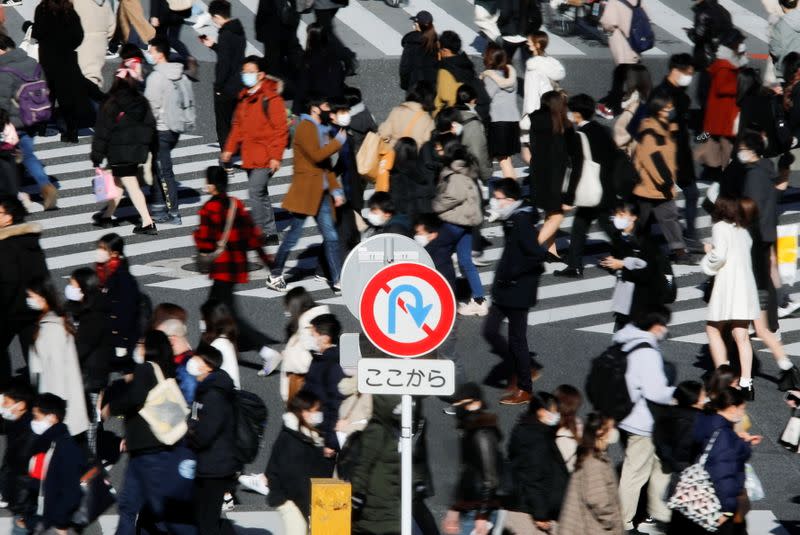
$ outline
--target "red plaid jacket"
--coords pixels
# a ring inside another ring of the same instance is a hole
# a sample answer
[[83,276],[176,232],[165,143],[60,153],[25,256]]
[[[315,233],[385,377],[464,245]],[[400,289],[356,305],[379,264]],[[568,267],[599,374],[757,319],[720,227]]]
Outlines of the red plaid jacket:
[[252,249],[261,251],[262,243],[262,234],[260,229],[254,225],[250,215],[245,209],[243,203],[237,198],[221,194],[211,198],[200,210],[200,225],[193,234],[197,250],[204,253],[213,252],[223,235],[230,201],[234,202],[236,206],[236,213],[231,231],[225,249],[214,262],[209,277],[215,280],[238,283],[245,283],[249,281],[247,266],[247,252]]

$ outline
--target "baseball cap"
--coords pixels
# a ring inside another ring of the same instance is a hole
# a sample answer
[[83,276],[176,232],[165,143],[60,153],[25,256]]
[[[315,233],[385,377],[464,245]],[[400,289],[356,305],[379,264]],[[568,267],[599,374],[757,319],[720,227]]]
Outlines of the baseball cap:
[[410,17],[411,20],[421,25],[429,25],[433,23],[433,16],[427,11],[423,10],[418,12],[415,16]]

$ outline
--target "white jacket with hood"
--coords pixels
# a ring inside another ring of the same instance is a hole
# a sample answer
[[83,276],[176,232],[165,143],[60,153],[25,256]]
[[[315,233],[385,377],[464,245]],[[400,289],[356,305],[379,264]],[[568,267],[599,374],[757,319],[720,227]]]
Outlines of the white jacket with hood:
[[541,107],[541,96],[545,93],[555,89],[554,84],[564,79],[567,74],[562,63],[553,57],[540,55],[529,58],[526,62],[526,69],[524,83],[525,88],[522,113],[524,122],[520,126],[525,130],[529,129],[530,124],[527,116]]
[[645,347],[631,351],[628,355],[627,369],[625,376],[630,398],[634,405],[631,413],[620,422],[619,428],[635,435],[650,437],[652,433],[654,419],[647,405],[647,400],[661,404],[671,404],[673,397],[674,387],[669,386],[664,369],[664,362],[659,346],[659,340],[650,332],[641,330],[633,324],[629,324],[614,334],[613,340],[614,344],[623,344],[622,351],[629,351],[636,346],[642,343],[648,343],[652,347]]

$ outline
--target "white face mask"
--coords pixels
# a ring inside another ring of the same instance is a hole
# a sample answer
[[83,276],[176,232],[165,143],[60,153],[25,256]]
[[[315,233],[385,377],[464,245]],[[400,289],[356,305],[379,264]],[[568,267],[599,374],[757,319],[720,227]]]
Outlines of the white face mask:
[[668,337],[668,329],[665,328],[657,337],[658,342],[659,341],[663,341],[667,339]]
[[367,220],[370,225],[376,227],[380,227],[386,224],[387,220],[385,216],[381,214],[371,211],[367,213]]
[[42,419],[44,420],[31,420],[31,428],[33,432],[37,435],[42,435],[53,425],[50,421]]
[[309,333],[301,333],[301,343],[305,349],[311,352],[319,352],[320,348],[316,338]]
[[69,283],[65,288],[64,293],[67,300],[75,302],[79,302],[83,300],[84,295],[80,288]]
[[687,87],[692,83],[693,77],[692,75],[688,74],[681,74],[679,78],[678,79],[678,86],[683,87]]
[[202,372],[200,365],[199,358],[197,357],[193,357],[186,363],[186,369],[189,374],[195,377],[201,376]]
[[613,219],[613,224],[616,229],[622,231],[628,228],[631,222],[630,218],[626,217],[614,216]]
[[99,248],[95,252],[95,260],[97,263],[104,264],[110,260],[110,255],[107,250]]
[[568,111],[566,115],[567,115],[567,119],[571,122],[575,123],[575,117],[573,112],[569,111]]
[[8,421],[15,421],[19,419],[19,415],[14,414],[13,409],[19,405],[19,402],[9,407],[0,407],[0,416],[4,419]]
[[747,50],[746,45],[745,43],[742,43],[738,46],[737,51],[740,54],[744,54],[746,51]]
[[306,423],[311,426],[314,427],[321,425],[324,421],[324,417],[323,413],[319,411],[315,411],[310,414],[308,418]]
[[620,434],[619,430],[615,427],[610,432],[609,430],[607,438],[606,440],[609,445],[618,443],[620,439]]
[[345,113],[343,114],[337,115],[337,124],[342,127],[346,127],[350,125],[351,123],[351,117],[350,113]]
[[461,136],[461,135],[463,131],[463,126],[462,124],[457,122],[453,122],[452,125],[452,133],[457,136]]
[[751,162],[754,158],[754,153],[749,150],[741,150],[737,152],[737,157],[741,163],[747,163]]
[[557,426],[560,422],[561,416],[559,413],[555,413],[547,411],[547,413],[544,419],[545,424],[552,427]]
[[144,348],[142,346],[138,346],[134,349],[132,357],[133,361],[137,364],[144,364],[145,360]]
[[26,298],[26,305],[29,309],[37,311],[40,311],[44,309],[43,305],[42,305],[38,299],[29,296],[29,297]]
[[490,210],[497,211],[500,207],[500,200],[496,198],[492,197],[494,198],[489,199],[489,206]]
[[206,331],[206,322],[203,320],[199,320],[199,329],[201,333],[205,333]]
[[419,235],[419,234],[414,236],[414,239],[416,243],[423,247],[426,247],[430,242],[430,238],[426,235]]

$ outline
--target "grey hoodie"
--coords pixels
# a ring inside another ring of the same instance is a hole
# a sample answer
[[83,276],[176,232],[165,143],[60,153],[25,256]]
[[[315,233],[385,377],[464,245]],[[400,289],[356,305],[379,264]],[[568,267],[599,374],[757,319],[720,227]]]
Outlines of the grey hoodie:
[[184,66],[180,63],[161,63],[154,66],[153,72],[147,77],[144,95],[149,102],[157,124],[157,130],[161,131],[165,131],[169,130],[165,122],[165,108],[169,94],[173,90],[172,83],[178,81],[183,76]]
[[773,28],[769,44],[769,52],[775,59],[775,64],[778,69],[782,64],[784,57],[791,52],[800,50],[800,9],[795,9],[788,12],[782,17],[778,21]]
[[652,333],[640,329],[631,323],[613,335],[613,343],[623,345],[623,351],[629,351],[637,345],[644,342],[653,346],[638,349],[631,352],[628,356],[628,362],[625,376],[629,394],[634,406],[630,414],[619,423],[619,428],[635,435],[650,437],[652,433],[654,419],[647,405],[647,400],[661,404],[671,404],[673,397],[674,387],[669,386],[664,370],[664,364],[658,341]]

